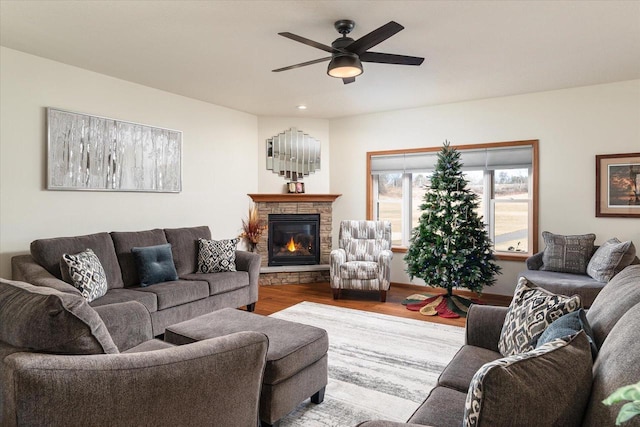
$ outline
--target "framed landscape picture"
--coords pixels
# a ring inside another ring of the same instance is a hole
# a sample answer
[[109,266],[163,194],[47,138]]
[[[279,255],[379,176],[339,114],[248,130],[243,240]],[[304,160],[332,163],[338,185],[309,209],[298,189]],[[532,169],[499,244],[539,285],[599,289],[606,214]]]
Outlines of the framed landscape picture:
[[626,153],[622,154],[596,155],[596,217],[633,217],[640,218],[640,153]]

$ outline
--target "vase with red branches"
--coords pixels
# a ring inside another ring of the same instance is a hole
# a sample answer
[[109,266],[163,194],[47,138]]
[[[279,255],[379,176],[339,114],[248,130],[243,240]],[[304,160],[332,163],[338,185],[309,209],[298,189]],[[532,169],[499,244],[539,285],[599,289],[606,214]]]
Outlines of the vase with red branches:
[[239,237],[245,239],[251,252],[255,252],[257,244],[259,243],[261,236],[268,226],[259,218],[257,207],[253,206],[250,207],[247,219],[242,219],[242,232]]

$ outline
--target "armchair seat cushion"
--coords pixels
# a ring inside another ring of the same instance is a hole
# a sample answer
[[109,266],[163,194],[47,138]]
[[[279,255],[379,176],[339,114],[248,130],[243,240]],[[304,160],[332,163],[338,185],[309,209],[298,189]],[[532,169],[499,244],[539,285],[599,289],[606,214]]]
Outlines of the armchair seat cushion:
[[340,277],[344,279],[359,279],[361,280],[374,279],[378,278],[379,272],[379,265],[377,262],[369,261],[350,261],[340,265]]

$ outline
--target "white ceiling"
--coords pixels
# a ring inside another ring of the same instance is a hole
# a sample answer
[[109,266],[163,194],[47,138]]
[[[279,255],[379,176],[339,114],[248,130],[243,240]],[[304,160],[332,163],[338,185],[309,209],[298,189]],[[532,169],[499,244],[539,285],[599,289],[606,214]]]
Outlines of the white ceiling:
[[[0,45],[163,90],[258,115],[327,118],[588,85],[640,78],[640,1],[8,1],[0,1]],[[421,67],[364,63],[364,74],[349,86],[326,75],[327,62],[275,74],[272,69],[327,56],[325,52],[276,35],[285,30],[328,45],[340,35],[332,28],[336,19],[354,19],[357,25],[351,36],[355,39],[394,19],[406,29],[370,50],[427,58]],[[295,110],[298,103],[309,106],[305,112]]]

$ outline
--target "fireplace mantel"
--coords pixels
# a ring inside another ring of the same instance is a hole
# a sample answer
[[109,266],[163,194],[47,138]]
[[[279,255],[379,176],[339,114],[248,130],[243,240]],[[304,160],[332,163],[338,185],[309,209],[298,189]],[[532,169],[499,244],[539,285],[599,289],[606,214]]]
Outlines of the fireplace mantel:
[[254,202],[277,203],[304,202],[332,202],[342,195],[340,194],[318,194],[296,193],[283,193],[281,194],[248,194]]

